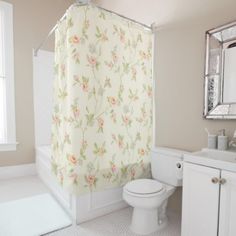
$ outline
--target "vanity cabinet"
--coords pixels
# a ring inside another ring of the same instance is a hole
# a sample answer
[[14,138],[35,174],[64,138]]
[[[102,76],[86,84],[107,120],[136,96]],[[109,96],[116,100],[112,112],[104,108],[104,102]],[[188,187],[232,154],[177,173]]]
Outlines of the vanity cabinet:
[[235,236],[236,234],[236,173],[231,172],[195,164],[184,162],[183,187],[183,198],[182,221],[182,236]]

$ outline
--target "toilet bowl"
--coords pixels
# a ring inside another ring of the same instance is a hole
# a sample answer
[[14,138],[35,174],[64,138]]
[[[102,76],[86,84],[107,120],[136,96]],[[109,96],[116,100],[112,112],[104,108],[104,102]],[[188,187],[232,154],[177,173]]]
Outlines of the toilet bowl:
[[124,188],[123,193],[123,198],[128,204],[134,208],[133,213],[132,220],[130,228],[134,233],[138,234],[147,235],[152,233],[161,229],[167,225],[166,209],[168,197],[175,191],[175,187],[170,186],[161,183],[155,180],[149,179],[139,179],[128,183]]
[[182,185],[182,159],[185,152],[173,149],[165,148],[153,148],[151,155],[151,163],[152,175],[153,179],[140,179],[134,180],[126,184],[123,189],[123,198],[129,205],[133,207],[132,221],[131,222],[130,228],[134,233],[142,235],[147,235],[159,230],[163,228],[167,225],[168,221],[166,214],[166,210],[168,199],[174,192],[177,187]]

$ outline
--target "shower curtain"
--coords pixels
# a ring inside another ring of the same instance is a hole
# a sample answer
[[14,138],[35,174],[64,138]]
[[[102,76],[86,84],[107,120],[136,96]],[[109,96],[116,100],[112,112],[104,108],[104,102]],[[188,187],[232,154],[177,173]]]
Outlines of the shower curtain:
[[152,145],[152,40],[152,33],[141,26],[117,15],[89,5],[84,6],[73,6],[68,10],[66,19],[60,22],[56,31],[55,58],[54,105],[52,131],[52,169],[62,186],[77,194],[103,190],[105,188],[120,186],[133,179],[150,177],[150,149]]

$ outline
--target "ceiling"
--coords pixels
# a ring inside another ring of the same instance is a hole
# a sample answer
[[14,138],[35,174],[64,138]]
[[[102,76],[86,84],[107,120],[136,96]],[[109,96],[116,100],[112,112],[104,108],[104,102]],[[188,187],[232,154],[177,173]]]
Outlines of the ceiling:
[[[223,10],[225,15],[226,11],[236,11],[236,0],[94,0],[95,3],[103,7],[114,11],[118,13],[129,17],[142,22],[149,25],[155,22],[159,26],[176,23],[176,22],[191,21],[196,21],[201,20],[207,17],[217,16],[217,14],[221,14]],[[236,13],[235,18],[236,20]]]

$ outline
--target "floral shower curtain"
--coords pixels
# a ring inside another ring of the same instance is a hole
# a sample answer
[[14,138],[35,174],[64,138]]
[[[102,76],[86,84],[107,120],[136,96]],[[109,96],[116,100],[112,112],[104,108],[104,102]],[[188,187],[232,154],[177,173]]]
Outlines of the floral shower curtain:
[[56,77],[54,83],[54,105],[52,131],[52,170],[62,185],[77,194],[101,190],[105,188],[121,186],[132,179],[150,177],[150,150],[152,143],[152,33],[140,26],[112,13],[92,6],[73,6],[68,10],[66,19],[59,23],[56,33],[55,58],[55,67]]

